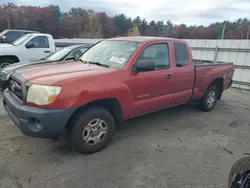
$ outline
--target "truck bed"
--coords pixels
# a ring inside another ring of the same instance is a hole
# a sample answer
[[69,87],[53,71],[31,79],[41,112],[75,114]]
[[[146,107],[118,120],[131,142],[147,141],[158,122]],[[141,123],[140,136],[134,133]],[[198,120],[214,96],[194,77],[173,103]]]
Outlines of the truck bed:
[[217,78],[220,78],[223,85],[223,89],[228,89],[226,88],[230,87],[234,70],[234,68],[233,63],[229,62],[224,62],[214,61],[204,60],[194,59],[193,62],[194,62],[195,76],[194,90],[194,94],[193,98],[196,99],[200,99],[204,94],[207,88],[212,82],[214,80]]

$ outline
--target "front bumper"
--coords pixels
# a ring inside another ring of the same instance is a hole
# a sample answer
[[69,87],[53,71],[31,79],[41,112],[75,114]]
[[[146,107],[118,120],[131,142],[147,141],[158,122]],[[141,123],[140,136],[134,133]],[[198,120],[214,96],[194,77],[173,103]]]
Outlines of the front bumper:
[[63,131],[69,119],[74,112],[76,108],[64,109],[42,109],[25,105],[20,104],[16,99],[12,97],[12,93],[8,89],[4,91],[4,96],[3,101],[5,109],[12,120],[16,126],[20,129],[22,133],[28,136],[43,138],[53,138],[60,135]]

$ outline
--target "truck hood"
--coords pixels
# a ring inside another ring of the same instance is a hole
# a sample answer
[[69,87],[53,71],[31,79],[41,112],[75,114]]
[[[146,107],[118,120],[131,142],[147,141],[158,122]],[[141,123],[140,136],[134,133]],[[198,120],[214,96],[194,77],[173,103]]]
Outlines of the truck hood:
[[18,51],[19,50],[18,47],[11,44],[0,43],[0,55],[16,55],[16,54]]
[[22,68],[16,70],[15,72],[19,74],[29,81],[27,82],[34,83],[48,85],[52,85],[59,82],[70,79],[73,79],[78,77],[96,75],[107,73],[115,70],[116,69],[102,67],[95,65],[90,65],[80,62],[74,62],[68,61],[70,62],[57,62],[46,64],[32,65]]

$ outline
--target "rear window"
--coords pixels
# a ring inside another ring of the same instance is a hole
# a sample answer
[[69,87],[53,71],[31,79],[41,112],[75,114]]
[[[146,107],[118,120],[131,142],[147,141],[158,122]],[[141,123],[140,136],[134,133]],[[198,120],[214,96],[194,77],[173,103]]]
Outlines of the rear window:
[[181,43],[175,43],[174,46],[175,55],[176,65],[178,67],[182,67],[188,64],[188,51],[186,45]]

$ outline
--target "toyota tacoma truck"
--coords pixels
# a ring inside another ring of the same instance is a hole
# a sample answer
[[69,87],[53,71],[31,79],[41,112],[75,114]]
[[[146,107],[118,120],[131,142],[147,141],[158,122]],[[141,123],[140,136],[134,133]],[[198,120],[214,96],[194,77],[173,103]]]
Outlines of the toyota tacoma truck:
[[55,43],[53,38],[52,35],[48,34],[38,33],[33,33],[31,34],[27,34],[21,37],[15,41],[9,44],[1,44],[0,42],[0,68],[3,68],[8,65],[18,62],[24,62],[41,59],[56,51]]
[[192,100],[197,102],[200,109],[206,112],[210,111],[215,107],[217,100],[221,99],[223,91],[231,86],[234,69],[233,63],[194,61],[188,44],[182,40],[153,37],[124,37],[104,40],[96,44],[84,53],[78,61],[72,62],[43,64],[19,69],[10,75],[7,89],[4,91],[3,104],[9,116],[23,134],[33,137],[48,138],[55,138],[66,134],[71,146],[78,151],[88,154],[96,152],[105,148],[111,140],[115,131],[116,123],[135,117],[186,103]]

